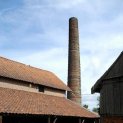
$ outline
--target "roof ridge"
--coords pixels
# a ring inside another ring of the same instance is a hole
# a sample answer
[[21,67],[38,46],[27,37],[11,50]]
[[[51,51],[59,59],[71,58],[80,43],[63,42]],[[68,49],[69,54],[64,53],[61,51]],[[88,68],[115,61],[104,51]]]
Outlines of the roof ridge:
[[117,62],[121,57],[123,54],[123,50],[118,56],[109,67],[101,77],[100,80],[102,77],[106,77],[107,74],[108,76],[108,74],[112,68]]
[[53,75],[53,72],[43,69],[39,68],[26,64],[23,63],[15,60],[4,57],[0,56],[0,58],[7,60],[11,62],[15,62],[15,63],[23,65],[29,67],[39,70],[40,70],[52,73]]
[[14,60],[4,57],[0,56],[0,58],[5,59],[3,60],[8,60],[9,61],[18,63],[23,65],[27,65],[25,64]]
[[[26,66],[33,68],[34,69],[40,70],[51,73],[55,75],[54,73],[48,70],[43,69],[29,65]],[[22,64],[23,64],[23,63],[22,62]],[[25,63],[25,65],[26,65],[26,64]]]

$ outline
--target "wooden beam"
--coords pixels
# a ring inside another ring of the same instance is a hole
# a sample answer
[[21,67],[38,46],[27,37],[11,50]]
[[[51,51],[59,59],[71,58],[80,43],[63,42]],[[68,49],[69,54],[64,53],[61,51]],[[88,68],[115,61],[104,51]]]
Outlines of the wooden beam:
[[100,123],[100,119],[95,119],[94,123]]
[[53,122],[54,123],[56,123],[57,119],[56,117]]
[[81,123],[84,123],[86,121],[84,120],[83,119]]
[[79,123],[81,123],[81,118],[79,118]]
[[2,123],[2,116],[0,116],[0,123]]
[[50,115],[48,118],[48,123],[50,123]]

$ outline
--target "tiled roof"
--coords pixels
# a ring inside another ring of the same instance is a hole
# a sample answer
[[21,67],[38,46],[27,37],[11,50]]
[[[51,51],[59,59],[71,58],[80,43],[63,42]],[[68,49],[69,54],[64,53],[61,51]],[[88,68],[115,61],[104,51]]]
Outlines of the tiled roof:
[[22,91],[12,89],[2,88],[0,86],[0,113],[4,113],[21,114],[26,114],[45,115],[49,115],[66,116],[82,117],[91,118],[97,118],[99,117],[95,114],[91,112],[86,109],[81,107],[73,102],[69,100],[64,97],[60,97],[47,95],[42,93],[37,93]]
[[69,87],[66,86],[56,75],[51,72],[44,70],[32,67],[28,65],[27,65],[17,62],[1,57],[0,58],[0,76],[11,78],[13,79],[20,80],[36,84],[44,85],[47,86],[59,89],[66,90],[70,91]]

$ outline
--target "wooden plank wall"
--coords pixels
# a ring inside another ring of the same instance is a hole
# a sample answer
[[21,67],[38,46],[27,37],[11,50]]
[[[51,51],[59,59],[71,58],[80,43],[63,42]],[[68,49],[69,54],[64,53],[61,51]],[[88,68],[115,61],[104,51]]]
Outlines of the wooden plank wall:
[[101,91],[100,100],[100,113],[103,114],[111,114],[113,111],[114,106],[112,105],[114,105],[113,96],[112,87],[113,89],[112,85],[108,84],[104,85]]
[[113,114],[117,114],[116,115],[121,113],[120,108],[121,110],[121,101],[120,97],[121,93],[120,88],[120,83],[117,83],[113,84],[113,96],[114,106],[114,110]]
[[123,117],[123,82],[117,82],[119,81],[115,82],[104,84],[101,90],[100,97],[100,114],[105,115],[116,115],[120,116],[122,115]]
[[121,93],[120,97],[121,103],[121,112],[123,115],[123,83],[121,84],[120,85],[120,89]]
[[101,123],[123,123],[123,117],[105,117],[104,119],[103,117]]

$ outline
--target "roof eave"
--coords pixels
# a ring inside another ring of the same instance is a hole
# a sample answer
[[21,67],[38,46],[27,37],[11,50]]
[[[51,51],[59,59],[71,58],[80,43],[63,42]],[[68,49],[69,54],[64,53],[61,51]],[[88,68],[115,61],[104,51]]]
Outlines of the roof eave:
[[30,116],[51,116],[64,117],[76,117],[88,119],[98,119],[101,117],[98,115],[94,117],[93,115],[93,117],[89,116],[84,116],[76,115],[78,116],[72,115],[66,115],[60,114],[62,115],[58,114],[49,114],[51,113],[47,114],[35,114],[31,113],[33,114],[29,113],[20,113],[6,112],[0,112],[1,117],[3,115],[18,115],[25,116],[23,115]]
[[100,93],[100,90],[102,86],[100,78],[92,87],[91,90],[91,94],[98,93]]

